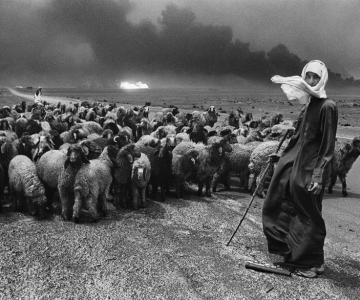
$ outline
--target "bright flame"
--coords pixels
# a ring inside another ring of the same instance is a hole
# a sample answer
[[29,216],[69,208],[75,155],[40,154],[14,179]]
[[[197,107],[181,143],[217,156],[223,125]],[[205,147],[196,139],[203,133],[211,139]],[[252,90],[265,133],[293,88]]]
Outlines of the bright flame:
[[137,83],[133,83],[126,81],[121,81],[120,84],[120,89],[147,89],[150,87],[147,84],[140,81],[136,82]]

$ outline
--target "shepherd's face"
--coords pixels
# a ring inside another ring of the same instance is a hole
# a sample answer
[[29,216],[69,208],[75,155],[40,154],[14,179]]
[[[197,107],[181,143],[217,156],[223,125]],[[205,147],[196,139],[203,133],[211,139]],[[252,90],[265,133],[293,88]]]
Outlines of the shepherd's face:
[[309,84],[309,85],[313,87],[317,85],[319,83],[320,79],[319,75],[318,75],[315,73],[311,72],[307,72],[305,76],[305,82]]

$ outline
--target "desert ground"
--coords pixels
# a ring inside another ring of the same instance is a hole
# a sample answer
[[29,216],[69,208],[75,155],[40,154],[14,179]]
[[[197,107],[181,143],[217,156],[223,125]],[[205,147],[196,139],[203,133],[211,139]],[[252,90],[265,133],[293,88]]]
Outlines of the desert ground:
[[[37,221],[30,217],[19,213],[9,212],[0,215],[0,299],[358,299],[360,292],[360,160],[358,160],[348,175],[348,197],[342,198],[339,184],[332,195],[325,194],[323,205],[323,213],[327,228],[327,235],[325,243],[326,272],[317,279],[307,279],[296,276],[289,277],[252,271],[244,268],[245,261],[272,263],[278,259],[267,254],[266,242],[262,233],[261,212],[263,199],[256,199],[247,217],[230,246],[226,244],[237,225],[251,196],[235,187],[230,191],[219,191],[211,197],[197,197],[194,186],[190,186],[185,199],[176,199],[173,194],[164,202],[149,201],[148,207],[137,211],[125,210],[116,211],[110,202],[108,206],[109,214],[105,219],[93,224],[77,224],[63,221],[58,215],[49,220]],[[245,110],[256,114],[282,111],[286,117],[296,116],[298,106],[288,104],[283,98],[266,96],[255,99],[248,97],[229,98],[232,102],[221,102],[223,96],[196,100],[184,97],[178,100],[166,98],[156,99],[131,95],[126,100],[107,95],[90,96],[73,92],[62,96],[59,92],[56,99],[72,101],[89,99],[127,104],[143,104],[147,99],[156,107],[172,104],[192,110],[214,104],[225,113],[240,105]],[[359,100],[339,100],[339,124],[338,137],[349,138],[360,134]],[[0,100],[3,105],[21,101],[21,97],[12,95],[7,91],[1,91]],[[216,90],[208,93],[216,94]]]

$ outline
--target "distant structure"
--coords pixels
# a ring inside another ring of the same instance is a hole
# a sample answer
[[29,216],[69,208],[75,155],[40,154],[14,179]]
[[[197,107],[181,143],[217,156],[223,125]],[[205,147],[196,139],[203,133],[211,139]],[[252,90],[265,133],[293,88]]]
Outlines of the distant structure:
[[35,103],[41,103],[42,88],[41,87],[37,89],[34,96]]

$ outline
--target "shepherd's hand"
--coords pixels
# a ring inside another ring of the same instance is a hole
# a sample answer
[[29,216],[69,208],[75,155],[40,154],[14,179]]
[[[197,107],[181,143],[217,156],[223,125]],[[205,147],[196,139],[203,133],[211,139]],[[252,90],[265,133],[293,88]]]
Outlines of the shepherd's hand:
[[277,163],[279,161],[280,157],[278,154],[274,153],[272,154],[270,154],[269,157],[270,162],[275,163]]
[[313,193],[315,195],[319,195],[321,192],[323,188],[321,183],[316,182],[312,182],[309,187],[308,190],[308,191]]

